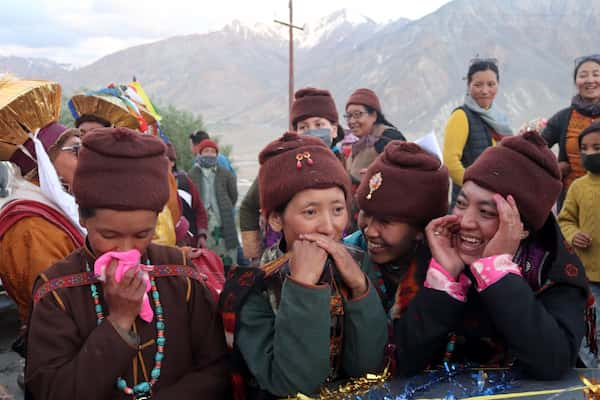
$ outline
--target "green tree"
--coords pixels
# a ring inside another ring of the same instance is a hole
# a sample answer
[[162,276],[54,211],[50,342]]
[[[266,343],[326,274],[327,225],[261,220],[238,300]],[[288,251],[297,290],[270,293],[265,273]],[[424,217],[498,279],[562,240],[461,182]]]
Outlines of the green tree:
[[[165,106],[157,107],[157,111],[162,118],[161,123],[161,128],[174,146],[177,154],[177,167],[187,171],[192,167],[193,157],[190,147],[190,142],[189,135],[197,131],[205,129],[203,122],[202,117],[187,111],[180,110],[171,105]],[[225,145],[220,144],[221,136],[211,136],[212,139],[219,144],[219,152],[227,157],[233,162],[232,158],[233,146],[229,144]]]
[[74,127],[74,119],[68,107],[67,103],[69,99],[68,97],[62,96],[61,103],[61,109],[60,113],[59,122],[63,125],[67,127]]
[[188,171],[191,167],[193,158],[189,144],[189,135],[203,128],[203,124],[202,117],[187,111],[180,110],[171,105],[165,106],[157,107],[157,111],[162,118],[160,124],[162,129],[173,145],[177,154],[177,162],[178,168]]

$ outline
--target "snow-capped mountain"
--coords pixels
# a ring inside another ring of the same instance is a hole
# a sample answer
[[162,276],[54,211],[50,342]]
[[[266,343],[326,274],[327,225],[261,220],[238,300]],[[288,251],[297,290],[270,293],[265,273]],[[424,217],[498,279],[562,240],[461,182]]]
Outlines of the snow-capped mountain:
[[313,22],[306,23],[302,32],[296,34],[299,46],[303,48],[313,48],[323,43],[332,39],[339,42],[344,40],[343,34],[349,34],[356,30],[367,27],[374,32],[379,26],[375,21],[359,13],[346,9],[342,9],[318,20]]
[[270,40],[275,40],[288,41],[287,30],[283,29],[278,25],[272,24],[268,24],[261,22],[254,22],[235,20],[228,24],[221,30],[225,33],[229,33],[238,35],[242,35],[245,39],[249,39],[259,37]]
[[[370,87],[379,95],[386,117],[410,137],[435,128],[439,133],[453,108],[462,102],[466,90],[465,75],[471,58],[477,54],[500,59],[500,88],[496,103],[508,112],[515,128],[530,118],[550,115],[568,103],[574,91],[572,81],[573,59],[578,56],[598,52],[598,46],[589,39],[600,35],[600,0],[455,0],[415,22],[404,19],[382,24],[347,10],[341,10],[316,21],[306,21],[303,31],[295,31],[296,57],[295,72],[296,88],[310,85],[329,89],[333,93],[341,115],[346,99],[358,87]],[[38,70],[12,62],[8,69],[19,76],[58,79],[68,92],[82,87],[97,88],[112,82],[127,82],[135,74],[156,102],[170,104],[201,114],[208,123],[233,124],[243,127],[274,127],[282,131],[287,126],[288,30],[276,24],[235,21],[216,32],[175,37],[150,44],[130,48],[107,56],[90,65],[68,72],[63,68]],[[265,144],[240,131],[236,141],[253,146]],[[0,72],[7,69],[5,59],[0,57]]]

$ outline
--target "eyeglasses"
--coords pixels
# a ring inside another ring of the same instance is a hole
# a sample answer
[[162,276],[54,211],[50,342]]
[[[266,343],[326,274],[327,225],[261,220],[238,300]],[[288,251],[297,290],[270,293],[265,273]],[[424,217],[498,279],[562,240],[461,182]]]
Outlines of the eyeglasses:
[[575,58],[574,63],[576,67],[587,61],[596,61],[600,62],[600,54],[591,54],[593,55],[588,55]]
[[368,114],[368,112],[366,111],[355,111],[348,113],[343,116],[347,122],[353,119],[357,120],[361,118],[364,114]]
[[62,147],[61,150],[62,151],[69,151],[73,153],[77,158],[78,156],[78,154],[81,147],[81,144],[74,144],[74,145]]

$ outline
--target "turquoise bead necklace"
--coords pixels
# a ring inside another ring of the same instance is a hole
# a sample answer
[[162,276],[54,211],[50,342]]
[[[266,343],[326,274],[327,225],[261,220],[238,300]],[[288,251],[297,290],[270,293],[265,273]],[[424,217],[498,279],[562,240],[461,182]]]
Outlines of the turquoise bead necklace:
[[[154,358],[154,366],[150,375],[150,382],[144,381],[139,383],[132,388],[128,386],[124,378],[118,377],[116,387],[127,395],[131,395],[136,399],[149,399],[152,394],[152,389],[160,377],[162,362],[164,358],[164,348],[166,341],[164,333],[166,327],[163,314],[163,309],[160,301],[160,297],[154,277],[150,277],[151,291],[152,300],[155,306],[154,309],[156,320],[157,337],[156,341],[157,347],[157,351]],[[105,318],[102,305],[100,301],[97,286],[91,283],[90,287],[97,319],[97,324],[100,325]],[[145,263],[150,266],[150,259]],[[90,271],[89,264],[86,268]]]

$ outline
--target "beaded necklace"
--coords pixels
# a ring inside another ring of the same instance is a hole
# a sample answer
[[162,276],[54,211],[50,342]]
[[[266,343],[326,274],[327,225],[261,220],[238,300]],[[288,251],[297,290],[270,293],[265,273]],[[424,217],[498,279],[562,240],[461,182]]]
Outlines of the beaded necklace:
[[[154,310],[156,318],[157,340],[156,338],[157,347],[157,351],[154,358],[154,366],[150,375],[150,382],[143,381],[133,386],[133,388],[128,386],[124,378],[118,377],[116,385],[118,389],[137,400],[150,399],[152,395],[152,389],[160,377],[162,361],[164,357],[164,348],[166,340],[164,333],[166,327],[163,315],[163,309],[160,301],[160,297],[154,277],[150,276],[151,292],[152,299],[155,305]],[[99,298],[98,290],[95,284],[91,284],[90,287],[97,319],[97,324],[100,325],[105,318],[102,305]],[[146,263],[151,266],[149,258]],[[88,272],[90,271],[89,265],[86,265]],[[141,362],[143,361],[140,356]]]
[[451,361],[453,353],[455,349],[457,337],[455,333],[450,333],[449,336],[449,340],[446,346],[446,350],[443,359],[443,363],[447,363]]

